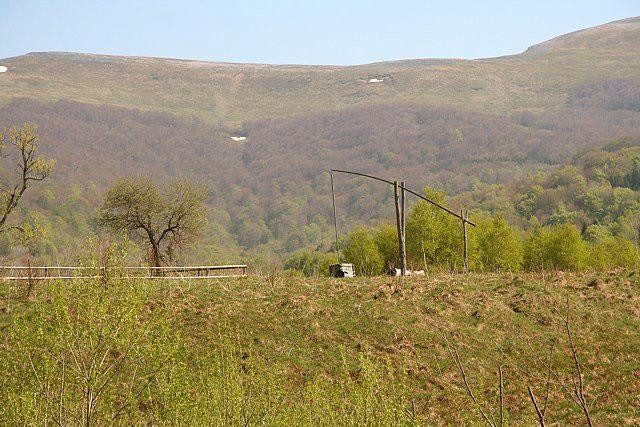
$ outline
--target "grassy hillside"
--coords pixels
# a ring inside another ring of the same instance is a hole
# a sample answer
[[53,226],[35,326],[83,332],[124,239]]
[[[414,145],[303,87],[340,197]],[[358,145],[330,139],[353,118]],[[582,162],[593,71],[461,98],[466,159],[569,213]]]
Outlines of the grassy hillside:
[[[421,60],[390,62],[348,67],[304,66],[281,66],[250,64],[232,64],[152,58],[118,57],[69,53],[34,53],[1,61],[10,71],[0,76],[0,98],[27,97],[42,100],[72,99],[76,101],[198,116],[214,123],[237,125],[244,121],[302,115],[314,112],[388,103],[412,103],[468,109],[492,113],[505,113],[527,109],[537,111],[560,108],[574,86],[611,78],[640,78],[640,18],[631,18],[563,36],[532,47],[520,55],[478,60]],[[369,83],[370,78],[378,78],[381,82]]]
[[38,284],[27,297],[26,285],[0,284],[0,421],[40,424],[57,420],[65,424],[86,420],[86,396],[96,397],[90,413],[95,423],[168,423],[172,421],[227,424],[251,423],[277,424],[482,424],[480,413],[467,394],[454,358],[457,351],[471,388],[484,412],[494,419],[498,417],[498,367],[502,367],[504,387],[504,418],[509,425],[534,425],[536,416],[526,391],[530,385],[542,406],[549,374],[548,424],[581,424],[585,418],[571,396],[576,372],[563,319],[569,302],[569,326],[583,376],[586,401],[595,425],[632,425],[640,422],[638,392],[640,385],[640,284],[637,272],[619,271],[600,275],[555,273],[528,275],[441,275],[397,281],[391,278],[359,278],[351,280],[307,279],[273,276],[210,282],[123,282],[115,279],[107,284],[85,281]]

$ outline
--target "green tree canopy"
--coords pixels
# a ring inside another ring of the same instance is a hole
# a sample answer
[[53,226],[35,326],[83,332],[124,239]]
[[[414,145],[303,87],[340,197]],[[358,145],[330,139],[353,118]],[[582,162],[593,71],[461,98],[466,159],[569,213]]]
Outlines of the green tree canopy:
[[524,246],[524,263],[526,268],[530,270],[547,269],[574,270],[578,270],[584,267],[587,253],[587,249],[586,245],[583,241],[577,227],[571,224],[563,224],[545,227],[540,227],[531,231],[526,238]]
[[[462,246],[461,227],[460,221],[453,216],[424,201],[419,201],[411,210],[407,220],[406,231],[407,237],[407,255],[412,265],[425,265],[425,267],[436,265],[441,266],[453,267],[461,263]],[[427,197],[443,205],[445,204],[445,194],[425,187],[424,193]]]
[[399,244],[397,236],[397,227],[390,224],[385,224],[378,227],[374,231],[374,237],[375,243],[382,258],[384,269],[394,268],[398,268],[400,265],[399,248]]

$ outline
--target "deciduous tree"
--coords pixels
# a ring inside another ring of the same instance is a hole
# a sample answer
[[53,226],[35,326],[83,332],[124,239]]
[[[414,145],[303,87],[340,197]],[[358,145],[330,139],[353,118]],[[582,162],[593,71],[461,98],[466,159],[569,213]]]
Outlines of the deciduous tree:
[[125,232],[148,245],[151,263],[155,267],[161,267],[164,263],[173,261],[175,254],[192,244],[201,232],[206,220],[204,203],[206,196],[205,189],[186,180],[177,180],[171,183],[161,191],[153,180],[146,178],[129,178],[117,181],[115,185],[107,191],[99,216],[99,221],[102,225],[115,232]]
[[39,146],[38,142],[37,129],[34,125],[26,123],[21,126],[15,126],[9,130],[8,137],[0,133],[0,156],[16,161],[16,177],[10,180],[0,182],[0,234],[13,229],[22,230],[20,226],[8,224],[9,218],[20,202],[27,189],[35,182],[44,181],[49,175],[56,161],[38,155]]
[[357,275],[376,275],[381,273],[384,267],[384,260],[379,252],[374,239],[369,229],[363,227],[355,229],[347,238],[343,250],[344,258],[349,262],[353,263]]
[[506,270],[511,271],[518,271],[522,268],[523,256],[522,243],[518,235],[517,230],[511,227],[501,216],[497,215],[486,221],[479,222],[476,233],[478,255],[480,266],[483,270],[488,271]]

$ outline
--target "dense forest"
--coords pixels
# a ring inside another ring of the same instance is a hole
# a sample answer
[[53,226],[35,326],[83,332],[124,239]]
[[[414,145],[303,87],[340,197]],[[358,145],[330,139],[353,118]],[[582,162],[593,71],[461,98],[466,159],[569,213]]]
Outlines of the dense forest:
[[[464,207],[475,213],[498,213],[514,225],[526,230],[536,220],[539,224],[572,222],[584,234],[588,227],[616,224],[633,216],[637,210],[637,137],[640,133],[640,112],[634,110],[639,96],[625,80],[580,89],[564,109],[551,113],[518,113],[507,117],[412,105],[390,105],[355,109],[298,118],[245,123],[240,133],[248,139],[238,144],[229,137],[239,132],[196,119],[184,120],[166,113],[146,112],[66,101],[47,103],[21,99],[0,108],[0,122],[8,125],[30,121],[38,125],[44,154],[58,160],[50,180],[36,193],[28,195],[20,220],[30,222],[40,234],[38,243],[28,249],[3,245],[3,256],[12,261],[27,256],[42,262],[71,262],[88,237],[101,235],[95,221],[96,211],[107,189],[117,179],[137,174],[165,182],[172,177],[186,177],[207,186],[208,227],[200,246],[189,258],[221,262],[261,255],[266,259],[281,258],[300,250],[329,251],[332,219],[328,170],[337,167],[406,179],[412,188],[430,187],[446,194],[454,208]],[[383,186],[360,179],[339,177],[337,181],[339,221],[344,232],[360,224],[377,224],[392,216],[391,192]],[[621,105],[612,105],[603,93],[616,87]],[[3,174],[12,173],[12,165],[5,159]]]

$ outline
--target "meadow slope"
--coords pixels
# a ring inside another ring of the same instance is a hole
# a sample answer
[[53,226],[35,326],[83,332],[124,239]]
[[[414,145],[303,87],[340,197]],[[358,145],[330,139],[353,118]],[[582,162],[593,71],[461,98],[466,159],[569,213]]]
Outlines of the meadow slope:
[[575,367],[563,319],[569,306],[570,329],[583,376],[586,399],[594,425],[630,425],[640,423],[640,278],[636,272],[620,271],[597,274],[539,273],[533,274],[436,275],[424,278],[357,278],[352,280],[304,279],[271,275],[234,280],[203,282],[127,282],[116,279],[106,283],[76,281],[38,285],[27,298],[25,286],[0,283],[0,400],[0,421],[26,424],[86,419],[86,395],[97,397],[91,408],[92,421],[128,423],[214,422],[219,425],[247,422],[273,424],[482,424],[481,414],[466,393],[454,356],[457,351],[471,388],[484,412],[498,420],[498,367],[502,367],[504,386],[504,418],[509,425],[535,424],[535,415],[526,390],[529,385],[541,403],[549,374],[548,424],[581,424],[585,418],[572,396]]
[[476,60],[430,59],[384,62],[350,67],[289,65],[233,64],[157,58],[123,57],[68,53],[33,53],[1,61],[10,69],[0,77],[0,100],[24,97],[47,101],[70,99],[81,102],[176,113],[181,116],[198,116],[210,122],[236,126],[245,121],[305,115],[309,113],[388,103],[408,103],[498,113],[528,110],[538,112],[561,108],[574,88],[581,85],[616,78],[640,79],[640,18],[629,18],[562,36],[531,47],[519,55]]

